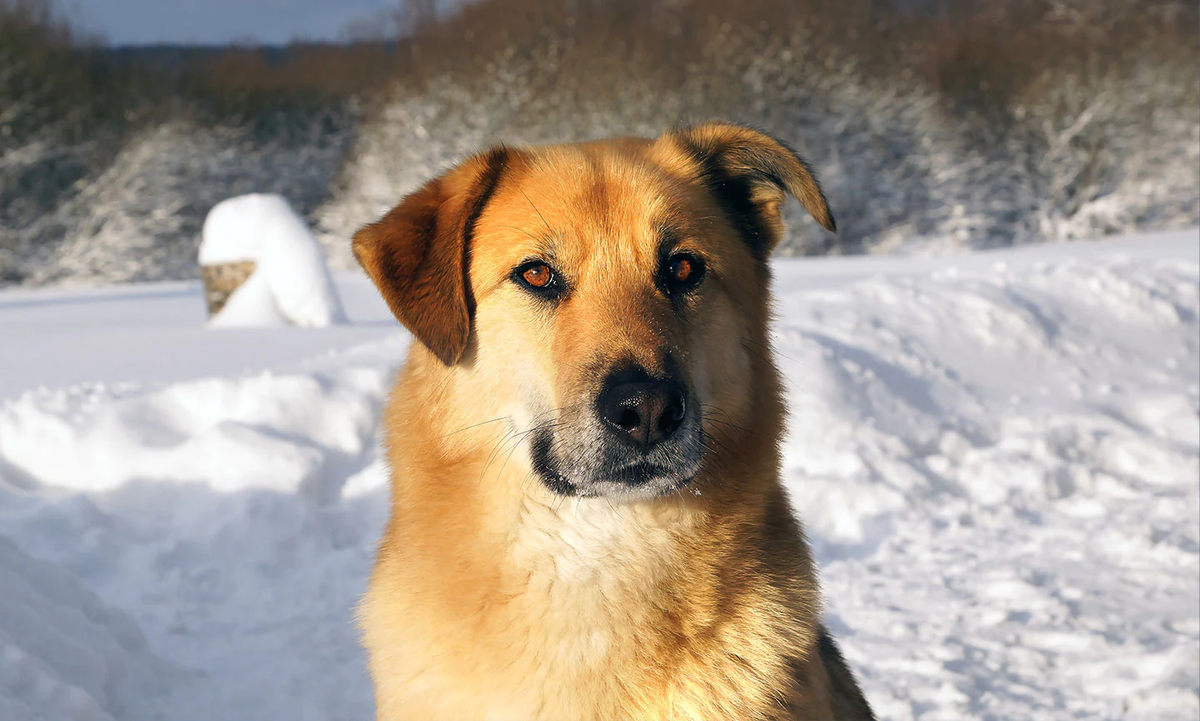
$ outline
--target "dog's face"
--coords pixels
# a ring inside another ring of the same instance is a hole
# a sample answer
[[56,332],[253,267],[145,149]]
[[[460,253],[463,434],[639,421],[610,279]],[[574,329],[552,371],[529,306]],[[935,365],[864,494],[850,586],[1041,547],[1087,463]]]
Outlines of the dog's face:
[[753,399],[753,357],[765,353],[762,340],[767,317],[767,256],[781,233],[780,207],[787,191],[796,194],[823,225],[833,229],[832,217],[811,173],[796,155],[770,137],[733,125],[709,124],[665,135],[654,141],[627,140],[532,149],[497,149],[472,159],[413,194],[386,217],[356,234],[354,251],[399,317],[441,362],[463,374],[463,382],[509,414],[514,431],[522,436],[531,469],[549,488],[560,494],[636,500],[674,491],[694,480],[729,429],[746,426]]

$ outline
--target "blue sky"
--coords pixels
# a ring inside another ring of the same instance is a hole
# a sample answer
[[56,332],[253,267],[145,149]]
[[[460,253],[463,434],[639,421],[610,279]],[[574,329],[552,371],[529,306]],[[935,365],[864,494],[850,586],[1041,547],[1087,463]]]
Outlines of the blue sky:
[[296,38],[319,40],[339,40],[349,24],[375,17],[399,4],[396,0],[59,0],[58,7],[82,30],[101,35],[109,44],[118,45],[167,43],[172,44],[222,44],[252,39],[266,44],[280,44]]
[[[344,39],[348,27],[355,23],[369,27],[386,12],[402,5],[404,0],[52,0],[57,8],[82,30],[100,36],[111,45],[175,44],[224,44],[247,41],[269,44],[282,44],[294,39],[334,41]],[[444,11],[468,0],[439,0],[438,4]],[[920,5],[927,0],[896,0]]]

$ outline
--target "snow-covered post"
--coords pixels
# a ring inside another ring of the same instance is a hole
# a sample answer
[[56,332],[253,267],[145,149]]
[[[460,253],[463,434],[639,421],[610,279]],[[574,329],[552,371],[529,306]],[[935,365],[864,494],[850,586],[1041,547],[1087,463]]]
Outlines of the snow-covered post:
[[305,224],[283,197],[275,194],[250,194],[221,201],[209,212],[203,227],[199,256],[211,326],[231,327],[295,325],[306,327],[320,327],[347,322],[320,247]]
[[221,311],[231,294],[244,283],[257,266],[253,260],[218,262],[207,262],[201,257],[201,277],[204,289],[208,316],[210,319]]

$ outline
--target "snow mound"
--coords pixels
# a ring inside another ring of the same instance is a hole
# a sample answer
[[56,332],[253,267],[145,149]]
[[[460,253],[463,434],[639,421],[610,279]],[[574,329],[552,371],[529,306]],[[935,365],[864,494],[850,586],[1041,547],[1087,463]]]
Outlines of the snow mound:
[[1195,718],[1200,711],[1200,554],[1200,419],[1197,237],[1180,234],[1177,257],[1150,258],[1145,248],[1114,254],[1102,262],[1046,258],[1046,253],[946,259],[932,273],[878,278],[800,293],[790,290],[820,284],[819,263],[783,268],[777,340],[791,395],[791,435],[785,449],[785,474],[793,498],[818,549],[831,620],[856,668],[860,668],[881,719]]
[[[338,492],[322,484],[344,481],[327,467],[364,455],[373,445],[377,402],[388,375],[367,369],[341,372],[341,384],[332,384],[324,376],[261,374],[237,380],[215,378],[179,383],[154,392],[122,394],[102,389],[80,390],[25,397],[0,410],[0,448],[7,463],[36,471],[38,481],[62,488],[91,491],[116,489],[139,478],[152,478],[159,482],[202,482],[219,491],[265,489],[288,493],[309,493],[319,497]],[[55,411],[46,413],[48,403]]]
[[322,249],[303,221],[282,196],[275,194],[250,194],[227,199],[214,206],[204,222],[199,258],[200,265],[212,265],[243,261],[255,261],[256,270],[230,297],[225,306],[209,323],[217,327],[269,327],[289,324],[305,327],[320,327],[345,323],[346,319],[326,265]]
[[84,588],[69,572],[25,555],[10,538],[0,536],[0,718],[29,721],[110,721],[120,715],[123,689],[132,666],[150,662],[146,640],[136,623],[125,614],[105,607],[94,593]]
[[[18,540],[23,552],[61,565],[111,603],[131,610],[148,633],[151,647],[180,670],[168,679],[167,693],[139,694],[117,675],[110,678],[139,703],[120,713],[91,688],[111,677],[95,669],[74,684],[93,683],[80,698],[96,698],[95,707],[119,720],[244,721],[273,718],[313,721],[371,718],[370,688],[353,621],[353,609],[363,591],[386,508],[385,475],[375,456],[376,421],[395,361],[407,343],[382,342],[376,352],[332,370],[181,382],[157,389],[91,387],[33,393],[0,407],[0,473],[15,490],[6,498],[0,482],[0,532]],[[4,703],[23,702],[49,719],[109,719],[109,715],[59,715],[55,688],[27,703],[21,690],[5,687],[5,657],[0,656],[0,719],[40,718],[23,710],[7,715]],[[31,634],[32,643],[57,639],[52,623],[30,625],[5,607],[8,584],[0,546],[0,655],[8,618]],[[106,657],[112,644],[101,636],[74,634],[83,658]],[[25,577],[36,572],[19,565],[14,574]]]

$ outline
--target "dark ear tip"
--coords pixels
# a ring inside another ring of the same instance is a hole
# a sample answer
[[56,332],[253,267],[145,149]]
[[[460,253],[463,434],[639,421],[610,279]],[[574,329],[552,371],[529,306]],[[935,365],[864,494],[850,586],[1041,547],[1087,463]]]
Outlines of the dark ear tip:
[[429,349],[442,364],[448,368],[457,365],[463,354],[464,349],[436,348],[426,345]]
[[369,244],[368,235],[371,233],[369,225],[364,225],[357,230],[351,238],[351,249],[354,256],[359,265],[365,269],[364,258],[367,248],[365,247]]
[[377,243],[375,224],[371,223],[360,227],[353,235],[351,239],[351,251],[358,264],[374,282],[379,283],[374,265],[374,249]]

